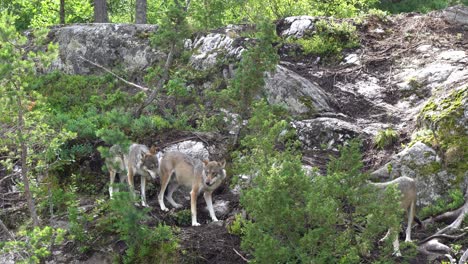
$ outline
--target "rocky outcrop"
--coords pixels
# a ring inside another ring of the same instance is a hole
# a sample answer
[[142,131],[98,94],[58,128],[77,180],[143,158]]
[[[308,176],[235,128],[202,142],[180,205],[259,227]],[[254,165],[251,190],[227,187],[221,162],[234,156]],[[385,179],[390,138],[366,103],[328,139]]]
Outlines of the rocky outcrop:
[[154,25],[132,24],[111,24],[101,23],[99,24],[79,24],[53,28],[50,33],[50,38],[59,44],[59,55],[52,65],[52,70],[59,70],[71,74],[93,74],[100,73],[101,70],[80,58],[81,56],[107,68],[112,69],[120,67],[130,75],[140,73],[157,62],[165,59],[165,54],[150,46],[150,36],[157,31],[158,26]]
[[372,173],[371,176],[385,181],[403,176],[407,176],[416,180],[418,192],[418,206],[425,206],[433,204],[434,201],[446,194],[451,187],[451,183],[456,179],[456,176],[442,169],[441,163],[441,159],[432,148],[420,142],[417,142],[412,146],[405,149],[392,157],[391,161],[386,164]]
[[283,105],[293,114],[297,115],[306,114],[310,116],[322,112],[328,112],[333,111],[328,102],[331,100],[318,84],[307,79],[290,70],[278,64],[274,72],[266,74],[265,83],[265,91],[267,95],[267,98],[270,103]]
[[459,5],[455,6],[449,7],[442,12],[443,15],[446,20],[452,23],[460,24],[464,26],[468,26],[468,10],[465,6],[461,5]]
[[245,49],[243,46],[238,44],[235,40],[237,36],[236,30],[243,30],[234,26],[231,26],[226,28],[225,32],[221,33],[212,33],[196,38],[195,41],[187,40],[185,47],[192,50],[193,54],[190,59],[190,65],[197,70],[206,70],[214,68],[220,58],[229,58],[240,59],[242,53]]

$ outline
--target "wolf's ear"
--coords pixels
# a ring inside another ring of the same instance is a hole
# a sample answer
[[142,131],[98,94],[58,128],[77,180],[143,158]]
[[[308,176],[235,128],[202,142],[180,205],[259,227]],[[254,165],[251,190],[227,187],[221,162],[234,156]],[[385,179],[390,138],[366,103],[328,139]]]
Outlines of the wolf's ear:
[[226,160],[224,158],[222,161],[218,162],[219,165],[223,168],[224,168],[226,164]]
[[154,155],[155,155],[158,150],[158,148],[156,146],[152,145],[149,151],[149,154]]
[[204,159],[203,162],[205,166],[208,165],[209,161],[208,159]]

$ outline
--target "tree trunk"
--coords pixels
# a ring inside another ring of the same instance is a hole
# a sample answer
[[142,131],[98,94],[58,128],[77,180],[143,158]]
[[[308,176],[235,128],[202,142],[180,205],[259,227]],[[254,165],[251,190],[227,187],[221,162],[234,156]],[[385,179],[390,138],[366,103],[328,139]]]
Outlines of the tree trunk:
[[97,23],[108,23],[109,21],[108,17],[107,4],[106,0],[94,0],[94,22]]
[[28,176],[28,172],[27,157],[28,153],[27,151],[27,147],[25,143],[25,138],[23,133],[24,131],[24,121],[22,103],[21,99],[21,95],[18,95],[18,136],[20,141],[21,157],[21,173],[22,177],[27,201],[34,227],[39,226],[39,221],[32,195],[30,190]]
[[147,22],[147,0],[136,0],[136,10],[135,23],[138,24],[146,24]]
[[65,0],[60,0],[60,24],[65,24]]

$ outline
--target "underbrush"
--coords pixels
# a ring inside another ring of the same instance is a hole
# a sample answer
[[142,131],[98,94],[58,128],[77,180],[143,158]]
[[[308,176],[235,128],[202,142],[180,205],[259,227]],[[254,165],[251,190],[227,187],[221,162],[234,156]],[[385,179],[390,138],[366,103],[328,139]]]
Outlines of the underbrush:
[[405,0],[396,2],[392,1],[385,0],[387,1],[381,1],[377,6],[378,8],[395,14],[405,12],[416,12],[427,13],[434,10],[440,10],[452,5],[461,4],[468,5],[468,0]]

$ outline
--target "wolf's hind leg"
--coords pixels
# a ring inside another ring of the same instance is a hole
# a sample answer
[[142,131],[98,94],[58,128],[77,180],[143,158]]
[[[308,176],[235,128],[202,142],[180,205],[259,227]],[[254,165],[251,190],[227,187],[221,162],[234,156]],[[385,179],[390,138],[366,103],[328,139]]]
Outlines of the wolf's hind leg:
[[109,169],[110,180],[109,189],[109,193],[111,200],[113,197],[113,185],[115,180],[116,172],[115,170]]
[[175,202],[172,197],[173,193],[179,186],[176,182],[173,182],[169,184],[168,188],[168,192],[166,198],[169,202],[174,208],[181,208],[182,206],[182,205]]

